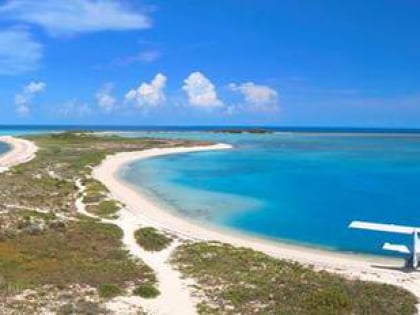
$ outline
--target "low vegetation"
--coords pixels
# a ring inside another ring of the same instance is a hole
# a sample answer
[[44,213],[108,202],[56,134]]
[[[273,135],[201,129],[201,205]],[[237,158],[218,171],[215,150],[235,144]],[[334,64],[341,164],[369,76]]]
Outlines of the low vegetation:
[[114,218],[119,210],[121,209],[120,205],[117,201],[113,200],[104,200],[96,204],[92,204],[87,206],[86,210],[94,215],[106,218]]
[[148,251],[160,251],[164,249],[172,243],[172,239],[159,231],[152,227],[147,227],[139,229],[135,232],[135,237],[138,244],[144,249]]
[[[153,271],[141,261],[134,259],[122,247],[122,232],[117,226],[104,224],[96,220],[79,215],[76,211],[75,202],[80,196],[88,206],[87,210],[101,217],[114,217],[121,205],[111,198],[107,189],[100,183],[91,178],[91,170],[108,155],[123,151],[143,150],[154,147],[167,147],[192,144],[183,140],[141,139],[129,139],[118,137],[95,136],[94,134],[65,132],[67,133],[28,136],[39,148],[36,158],[30,162],[14,167],[11,171],[0,174],[0,302],[3,314],[36,314],[52,312],[59,314],[104,314],[101,304],[104,300],[120,294],[130,294],[132,287],[152,287],[157,283]],[[80,181],[86,187],[82,197],[75,182]]]
[[85,204],[89,204],[98,203],[107,197],[108,191],[106,187],[101,183],[91,178],[87,178],[89,179],[85,179],[82,183],[85,188],[84,197],[83,196],[83,201]]
[[116,226],[96,222],[92,220],[87,220],[80,222],[70,222],[64,230],[47,230],[38,235],[22,234],[10,239],[0,242],[0,254],[2,258],[0,262],[0,273],[4,279],[0,292],[3,292],[9,288],[23,289],[34,288],[45,285],[53,284],[57,286],[65,286],[72,283],[79,283],[98,288],[110,283],[121,288],[128,282],[149,283],[154,283],[155,279],[152,270],[143,263],[130,257],[126,251],[122,249],[122,231]]
[[199,313],[204,314],[378,314],[416,314],[416,297],[404,289],[388,285],[346,279],[339,276],[324,272],[319,272],[296,263],[275,259],[264,254],[250,249],[238,248],[218,243],[202,243],[185,244],[178,248],[172,259],[173,264],[186,276],[194,279],[198,285],[198,292],[205,296],[206,301],[199,304]]
[[150,299],[151,298],[155,298],[160,295],[160,291],[154,286],[150,284],[141,284],[133,290],[133,294],[141,297]]
[[100,297],[107,298],[112,298],[121,294],[122,290],[121,289],[117,284],[111,283],[103,283],[105,284],[101,284],[98,289],[99,295]]

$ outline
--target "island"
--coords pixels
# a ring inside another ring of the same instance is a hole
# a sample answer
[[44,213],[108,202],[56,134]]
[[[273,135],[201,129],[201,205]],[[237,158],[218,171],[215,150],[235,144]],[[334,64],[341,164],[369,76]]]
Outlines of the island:
[[201,226],[165,211],[119,178],[118,173],[121,167],[134,160],[164,155],[213,150],[231,150],[231,145],[183,140],[135,138],[127,138],[78,132],[64,132],[13,138],[14,143],[26,143],[25,149],[9,153],[8,163],[0,175],[0,282],[2,314],[266,314],[416,314],[418,293],[412,283],[418,281],[418,276],[399,273],[395,270],[374,269],[365,260],[323,251],[311,250],[224,232]]
[[241,128],[235,129],[237,128],[232,128],[230,129],[215,129],[211,130],[212,133],[216,133],[235,134],[270,134],[275,132],[271,130],[263,128]]

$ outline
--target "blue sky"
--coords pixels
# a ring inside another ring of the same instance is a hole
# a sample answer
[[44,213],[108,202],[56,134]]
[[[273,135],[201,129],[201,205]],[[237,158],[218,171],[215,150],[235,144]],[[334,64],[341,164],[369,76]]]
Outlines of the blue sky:
[[240,124],[294,126],[416,127],[420,127],[420,3],[415,0],[326,1],[264,0],[168,0],[164,1],[108,0],[43,0],[2,0],[0,6],[0,124],[71,124],[188,125]]

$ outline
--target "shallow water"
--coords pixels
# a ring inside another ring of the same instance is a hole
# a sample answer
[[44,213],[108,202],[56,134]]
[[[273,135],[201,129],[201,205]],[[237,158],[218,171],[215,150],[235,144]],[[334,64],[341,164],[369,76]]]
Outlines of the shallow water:
[[2,155],[7,152],[10,148],[10,146],[9,145],[5,143],[0,141],[0,155]]
[[340,135],[322,134],[278,133],[267,135],[233,135],[198,133],[147,133],[148,136],[182,137],[226,142],[236,145],[234,150],[173,155],[135,162],[123,175],[125,179],[141,187],[171,206],[180,214],[193,219],[279,240],[338,250],[382,254],[381,247],[383,241],[409,241],[408,238],[379,233],[352,230],[346,229],[349,222],[355,219],[400,224],[420,225],[420,135],[373,135],[351,134]]

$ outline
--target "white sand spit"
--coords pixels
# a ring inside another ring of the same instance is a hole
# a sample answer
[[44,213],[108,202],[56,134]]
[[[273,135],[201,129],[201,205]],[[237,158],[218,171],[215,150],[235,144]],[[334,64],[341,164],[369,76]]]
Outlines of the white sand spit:
[[11,150],[0,156],[0,173],[4,172],[10,169],[11,167],[28,162],[35,158],[38,148],[33,142],[25,139],[8,136],[0,136],[0,142],[4,142],[12,146]]

